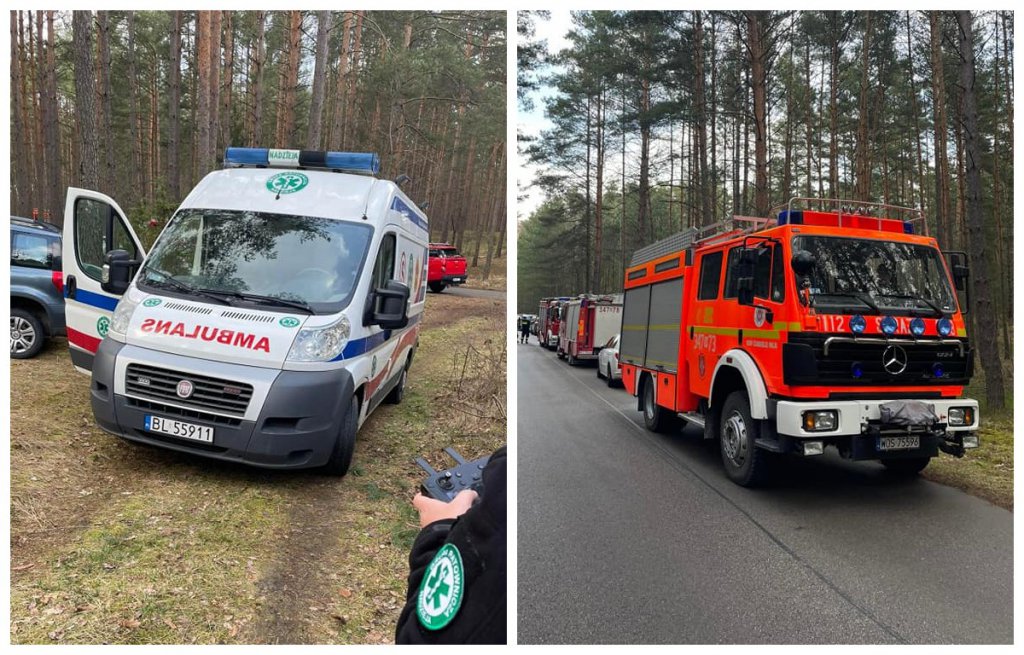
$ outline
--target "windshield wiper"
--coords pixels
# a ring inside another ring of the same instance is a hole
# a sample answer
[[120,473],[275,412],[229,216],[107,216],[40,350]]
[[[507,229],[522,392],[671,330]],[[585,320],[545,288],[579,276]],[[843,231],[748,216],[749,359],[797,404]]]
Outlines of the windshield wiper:
[[908,299],[923,302],[939,316],[946,316],[948,312],[944,311],[936,304],[932,301],[926,298],[912,295],[902,294],[885,294],[884,298]]
[[213,294],[221,294],[236,298],[243,300],[265,304],[272,304],[290,307],[304,311],[310,314],[315,314],[314,310],[306,303],[302,301],[296,301],[284,299],[272,296],[240,292],[231,290],[201,289],[202,292]]
[[848,297],[853,298],[859,301],[876,313],[882,313],[879,307],[870,294],[858,292],[832,292],[830,293],[814,294],[817,295],[829,296]]
[[177,279],[172,275],[161,270],[153,268],[147,268],[145,272],[160,275],[164,279],[157,281],[151,280],[147,280],[150,284],[168,286],[188,294],[192,294],[201,295],[212,299],[224,304],[231,305],[231,302],[221,297],[213,295],[201,289],[198,289]]

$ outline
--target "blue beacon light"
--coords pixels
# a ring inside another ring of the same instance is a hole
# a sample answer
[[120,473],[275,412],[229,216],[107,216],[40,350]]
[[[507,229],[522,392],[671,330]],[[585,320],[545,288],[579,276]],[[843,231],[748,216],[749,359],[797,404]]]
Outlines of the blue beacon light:
[[910,324],[910,328],[912,333],[916,336],[920,336],[924,334],[925,328],[925,324],[923,320],[919,317],[912,319]]
[[853,362],[851,366],[851,374],[853,378],[858,379],[862,377],[863,373],[862,366],[860,362]]
[[858,314],[851,317],[849,324],[851,331],[857,334],[863,333],[866,327],[866,321],[863,316]]
[[885,316],[881,321],[881,326],[882,332],[887,335],[891,335],[895,333],[897,328],[897,323],[895,319],[891,316]]
[[265,167],[316,168],[378,174],[380,169],[380,159],[376,153],[368,153],[257,148],[237,147],[229,147],[225,150],[224,165],[261,166]]
[[953,327],[952,322],[947,318],[942,318],[937,321],[937,330],[940,335],[944,337],[950,335],[952,331]]

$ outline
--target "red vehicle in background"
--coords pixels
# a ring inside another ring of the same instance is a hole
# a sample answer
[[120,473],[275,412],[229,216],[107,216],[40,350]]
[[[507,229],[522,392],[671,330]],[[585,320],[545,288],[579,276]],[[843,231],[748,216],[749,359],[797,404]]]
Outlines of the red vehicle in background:
[[432,292],[438,293],[442,292],[446,286],[464,284],[467,279],[467,265],[466,260],[455,247],[447,243],[429,243],[428,286]]
[[622,317],[622,295],[605,295],[601,296],[586,294],[568,301],[564,307],[557,349],[557,357],[567,359],[568,363],[574,366],[582,360],[596,360],[602,347],[612,337],[619,333]]
[[563,307],[569,298],[550,297],[541,299],[538,311],[538,324],[537,333],[539,345],[550,350],[556,349],[558,345],[561,318]]

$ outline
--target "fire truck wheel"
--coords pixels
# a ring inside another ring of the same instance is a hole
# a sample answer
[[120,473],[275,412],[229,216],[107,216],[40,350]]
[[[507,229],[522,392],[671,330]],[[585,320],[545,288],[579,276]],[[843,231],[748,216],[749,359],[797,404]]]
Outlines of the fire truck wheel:
[[760,434],[761,423],[751,418],[749,404],[746,393],[742,391],[734,391],[725,400],[720,418],[720,447],[723,464],[727,475],[732,481],[742,486],[753,486],[763,482],[767,473],[769,453],[755,446],[756,441]]
[[890,475],[911,477],[916,475],[926,467],[930,461],[930,457],[917,457],[911,458],[880,460],[885,467]]
[[435,293],[440,293],[445,289],[446,285],[440,282],[430,282],[428,285],[431,291]]
[[395,387],[391,390],[383,401],[388,404],[400,404],[404,396],[404,391],[407,379],[407,366],[402,371],[399,381]]
[[652,377],[646,377],[643,386],[643,414],[645,426],[648,430],[655,432],[670,432],[674,426],[674,417],[666,410],[655,403],[655,386]]
[[327,475],[342,477],[347,473],[352,459],[358,426],[359,403],[357,398],[353,395],[328,462],[324,465],[323,470]]

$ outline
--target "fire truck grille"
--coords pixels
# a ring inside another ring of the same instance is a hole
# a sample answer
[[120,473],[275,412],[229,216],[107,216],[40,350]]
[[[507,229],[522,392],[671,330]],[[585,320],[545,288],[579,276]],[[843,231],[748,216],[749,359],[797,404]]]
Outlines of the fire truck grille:
[[[789,385],[897,386],[916,385],[962,385],[969,382],[973,364],[973,354],[966,340],[898,340],[887,343],[856,342],[847,335],[834,335],[810,333],[794,333],[783,347],[783,381]],[[838,337],[827,343],[828,337]]]
[[[253,387],[249,384],[170,370],[136,363],[127,366],[125,385],[126,392],[131,395],[193,408],[200,411],[217,412],[241,417],[244,415],[253,394]],[[186,379],[192,383],[192,393],[185,399],[177,394],[178,383]]]

